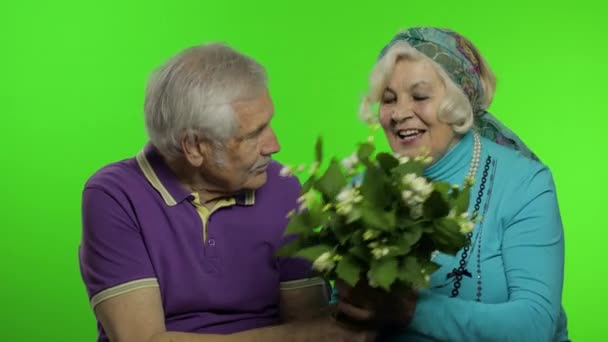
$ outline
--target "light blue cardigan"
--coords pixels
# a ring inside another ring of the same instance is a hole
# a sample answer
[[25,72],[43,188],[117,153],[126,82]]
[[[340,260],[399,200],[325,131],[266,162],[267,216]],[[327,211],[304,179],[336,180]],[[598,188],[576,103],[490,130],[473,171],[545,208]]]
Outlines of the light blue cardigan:
[[[443,266],[431,277],[431,289],[420,291],[413,320],[406,332],[381,332],[378,341],[466,341],[471,342],[494,341],[567,341],[566,317],[561,304],[564,261],[563,229],[557,202],[554,183],[549,169],[542,164],[525,157],[518,152],[482,138],[482,152],[475,185],[472,190],[469,213],[473,211],[485,168],[487,173],[485,188],[479,212],[482,219],[475,227],[466,267],[472,277],[463,277],[458,296],[451,299],[454,277],[447,278],[447,274],[459,265],[461,253],[454,256],[440,254],[433,260]],[[473,133],[468,133],[437,162],[425,171],[426,177],[461,185],[470,165],[473,147]],[[478,271],[477,260],[480,231],[481,235],[480,263],[481,277],[481,302],[476,301]]]

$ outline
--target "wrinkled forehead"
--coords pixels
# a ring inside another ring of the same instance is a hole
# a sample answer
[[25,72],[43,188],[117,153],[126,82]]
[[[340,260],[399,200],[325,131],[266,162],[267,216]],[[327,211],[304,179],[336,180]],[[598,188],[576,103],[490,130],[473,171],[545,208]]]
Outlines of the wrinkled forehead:
[[268,123],[274,115],[274,106],[272,100],[268,91],[267,90],[256,97],[250,98],[249,97],[232,102],[232,106],[240,129],[246,131]]

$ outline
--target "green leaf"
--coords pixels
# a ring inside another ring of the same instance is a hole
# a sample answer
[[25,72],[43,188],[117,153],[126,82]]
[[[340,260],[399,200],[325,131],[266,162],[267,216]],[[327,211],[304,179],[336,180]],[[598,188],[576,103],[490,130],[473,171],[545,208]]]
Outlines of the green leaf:
[[399,268],[399,279],[405,282],[415,286],[419,285],[424,283],[424,275],[422,272],[422,268],[416,257],[412,256],[409,256],[404,259]]
[[360,208],[361,218],[366,227],[373,228],[384,231],[394,231],[396,226],[396,219],[395,210],[387,211],[380,207],[363,206]]
[[285,244],[277,250],[276,255],[276,256],[285,257],[290,257],[296,254],[298,250],[300,250],[302,246],[302,240],[298,238],[297,238],[292,241],[286,244]]
[[447,216],[449,212],[450,208],[448,203],[439,192],[433,191],[429,197],[425,202],[423,206],[423,210],[425,218],[438,218]]
[[346,243],[350,238],[353,234],[354,230],[352,226],[341,224],[342,225],[337,225],[332,228],[333,231],[336,237],[342,245]]
[[462,213],[467,211],[469,207],[470,199],[470,188],[466,188],[464,189],[458,193],[455,199],[454,204],[457,213]]
[[321,136],[318,136],[315,146],[315,159],[317,163],[321,164],[323,156],[322,149],[323,149],[323,145]]
[[392,155],[384,152],[377,154],[376,159],[378,162],[380,166],[386,173],[390,173],[390,171],[394,168],[399,165],[399,161]]
[[402,164],[399,165],[393,169],[393,173],[399,182],[401,182],[401,178],[407,174],[412,173],[413,173],[419,176],[422,175],[425,166],[422,162],[409,161],[409,162]]
[[313,187],[316,180],[316,177],[314,176],[310,176],[303,185],[302,188],[301,193],[305,193],[307,192]]
[[368,143],[361,143],[359,147],[357,154],[358,159],[362,162],[364,163],[369,160],[369,158],[373,152],[374,151],[374,147],[372,144]]
[[347,224],[351,224],[361,218],[361,212],[359,208],[355,206],[346,216],[346,222]]
[[436,192],[437,191],[442,194],[443,198],[447,200],[448,199],[448,195],[452,189],[450,184],[446,182],[436,181],[433,183],[433,187]]
[[425,260],[422,264],[422,266],[425,270],[425,273],[429,275],[430,275],[437,271],[437,270],[441,268],[441,265],[429,260]]
[[349,254],[361,260],[362,261],[367,262],[370,258],[370,254],[367,249],[367,248],[361,245],[355,245],[348,250]]
[[334,158],[330,164],[328,168],[321,178],[315,183],[314,187],[322,193],[327,199],[331,199],[335,198],[338,194],[347,184],[346,178],[342,172],[340,165]]
[[348,284],[353,287],[356,285],[360,278],[361,268],[356,260],[350,255],[346,255],[339,261],[336,270],[337,276]]
[[397,278],[398,272],[398,261],[394,258],[388,258],[386,257],[379,260],[372,260],[370,267],[370,278],[381,287],[386,290],[390,290],[390,288],[393,283]]
[[333,249],[331,246],[325,245],[317,245],[315,246],[307,247],[299,250],[296,254],[296,255],[307,259],[313,262],[322,254],[330,251]]
[[285,230],[285,235],[298,234],[307,235],[313,232],[313,230],[316,226],[314,220],[310,216],[309,212],[302,212],[298,214],[294,214],[291,218]]
[[360,188],[360,192],[364,198],[364,201],[375,207],[385,208],[391,204],[391,199],[390,192],[387,192],[388,178],[377,166],[371,166],[366,169]]
[[410,230],[402,233],[399,237],[392,241],[391,240],[391,245],[395,246],[398,250],[398,252],[392,253],[393,255],[400,256],[408,254],[413,246],[419,241],[422,235],[422,227],[418,226],[413,226]]
[[466,245],[467,240],[465,235],[461,233],[458,223],[451,219],[445,218],[441,218],[434,222],[435,229],[431,236],[436,245],[437,250],[448,254],[455,255],[460,249]]

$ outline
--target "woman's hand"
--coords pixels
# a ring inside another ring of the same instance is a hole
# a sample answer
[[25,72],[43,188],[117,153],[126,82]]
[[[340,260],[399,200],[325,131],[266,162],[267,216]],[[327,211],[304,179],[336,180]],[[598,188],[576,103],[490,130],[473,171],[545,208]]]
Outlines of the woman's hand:
[[391,327],[404,328],[408,326],[414,314],[417,296],[415,291],[411,289],[405,289],[389,292],[379,289],[370,287],[367,283],[360,282],[354,288],[340,280],[336,280],[335,285],[338,292],[339,300],[337,306],[337,311],[351,320],[360,322],[367,326],[371,325],[377,328],[386,327]]

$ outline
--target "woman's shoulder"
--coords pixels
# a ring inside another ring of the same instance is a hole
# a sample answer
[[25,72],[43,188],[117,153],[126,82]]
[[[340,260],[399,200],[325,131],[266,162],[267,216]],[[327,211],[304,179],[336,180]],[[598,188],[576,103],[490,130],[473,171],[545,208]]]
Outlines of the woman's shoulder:
[[487,154],[502,164],[503,167],[515,170],[516,169],[524,173],[528,173],[532,171],[539,171],[544,169],[548,169],[548,167],[540,161],[532,158],[515,149],[502,145],[496,143],[492,141],[482,137],[482,141],[483,147]]
[[493,159],[493,165],[495,165],[497,182],[502,183],[510,189],[522,191],[531,188],[550,188],[554,188],[552,173],[548,166],[538,160],[535,160],[513,149],[482,138],[485,154]]

